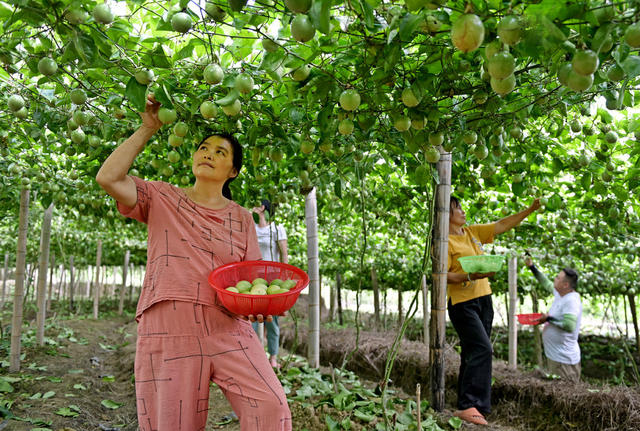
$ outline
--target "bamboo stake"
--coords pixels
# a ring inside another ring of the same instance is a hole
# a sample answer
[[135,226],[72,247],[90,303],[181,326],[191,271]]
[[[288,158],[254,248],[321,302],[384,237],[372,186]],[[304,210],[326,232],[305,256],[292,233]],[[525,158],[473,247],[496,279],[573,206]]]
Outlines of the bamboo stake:
[[10,253],[5,253],[4,263],[3,276],[3,280],[2,295],[0,299],[0,310],[4,309],[6,290],[6,285],[8,272],[9,254]]
[[59,276],[57,288],[57,300],[60,301],[61,297],[63,301],[65,297],[64,287],[65,289],[66,273],[65,268],[63,263],[62,262],[59,266]]
[[20,194],[19,228],[17,245],[15,283],[14,294],[13,313],[11,337],[10,360],[10,372],[16,372],[20,371],[21,335],[23,315],[23,294],[26,256],[29,204],[29,190],[23,187]]
[[36,326],[36,343],[41,346],[44,345],[44,329],[46,317],[46,286],[48,270],[51,230],[51,221],[53,213],[53,204],[51,204],[44,213],[41,232],[39,264],[36,301],[37,305]]
[[126,249],[122,271],[122,283],[120,289],[120,294],[119,292],[120,298],[118,312],[119,316],[123,314],[125,294],[127,276],[127,272],[129,264],[130,255],[130,251]]
[[343,325],[342,301],[341,290],[341,274],[338,272],[336,275],[336,286],[337,306],[339,325]]
[[399,329],[402,325],[403,321],[403,315],[402,298],[403,294],[401,285],[400,284],[397,288],[398,311],[398,314],[397,325]]
[[[537,365],[541,368],[544,366],[543,362],[542,347],[542,343],[540,330],[539,325],[534,325],[533,327],[535,356]],[[533,313],[539,313],[539,308],[538,299],[535,290],[531,290],[531,296],[533,307]]]
[[379,292],[379,288],[376,268],[374,263],[371,268],[371,276],[373,292],[374,308],[374,321],[375,329],[377,332],[380,328],[380,309]]
[[415,428],[419,431],[422,429],[421,424],[421,387],[420,383],[417,383],[416,388],[417,408],[417,428]]
[[98,238],[97,247],[96,263],[95,274],[95,282],[93,300],[93,318],[98,319],[99,304],[100,294],[100,271],[101,267],[102,247],[102,240]]
[[55,268],[55,254],[51,254],[51,261],[49,271],[49,275],[48,292],[46,306],[46,311],[49,312],[51,311],[51,304],[53,299],[52,294],[53,296],[53,276]]
[[640,352],[640,337],[638,321],[637,314],[637,310],[635,301],[635,297],[632,295],[628,295],[630,308],[636,339],[636,349],[639,354]]
[[329,321],[332,322],[335,320],[336,308],[336,286],[332,286],[330,283],[330,295],[329,316]]
[[509,295],[509,302],[510,302],[508,319],[509,331],[509,367],[513,369],[517,369],[517,326],[516,322],[517,296],[517,257],[511,257],[508,262],[508,273]]
[[308,358],[310,366],[316,368],[320,367],[320,344],[319,340],[320,330],[320,288],[318,284],[319,278],[319,265],[317,217],[317,212],[316,189],[312,188],[306,196],[305,201],[305,214],[307,233],[307,250],[308,268],[310,281],[309,286],[309,343]]
[[423,274],[421,278],[421,286],[423,301],[423,342],[427,350],[427,358],[429,355],[429,318],[429,298],[426,280],[426,274]]
[[74,308],[74,293],[75,289],[74,280],[75,271],[74,264],[74,257],[72,254],[69,259],[70,272],[69,295],[69,309],[72,311]]
[[451,177],[451,153],[441,153],[441,157],[437,167],[439,182],[436,186],[436,207],[434,228],[432,270],[433,279],[431,301],[431,342],[430,355],[431,371],[430,375],[431,383],[432,404],[435,410],[442,411],[445,406],[445,357],[444,352],[445,344],[446,302],[448,262],[449,213],[450,209]]

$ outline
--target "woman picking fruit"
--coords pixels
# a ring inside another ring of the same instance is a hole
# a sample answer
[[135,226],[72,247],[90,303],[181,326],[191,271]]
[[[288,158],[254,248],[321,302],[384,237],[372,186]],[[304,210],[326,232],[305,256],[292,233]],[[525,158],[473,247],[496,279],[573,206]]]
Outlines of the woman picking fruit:
[[159,104],[151,94],[142,115],[142,126],[116,149],[103,164],[96,178],[101,187],[116,200],[118,209],[124,215],[148,224],[148,251],[146,274],[136,313],[138,328],[135,365],[135,379],[139,429],[145,431],[204,430],[207,419],[210,380],[220,387],[239,417],[242,430],[257,429],[291,431],[291,415],[283,389],[268,361],[250,323],[243,317],[230,313],[219,304],[214,291],[207,285],[207,276],[215,267],[232,262],[261,259],[261,255],[251,214],[232,200],[229,184],[239,173],[242,166],[242,148],[232,135],[214,134],[204,138],[193,155],[192,170],[196,180],[192,187],[181,189],[162,181],[147,181],[126,175],[135,158],[163,124],[158,117]]
[[483,416],[491,412],[491,394],[492,348],[490,337],[492,327],[493,313],[490,285],[488,279],[496,273],[465,273],[457,259],[466,256],[476,256],[484,254],[482,245],[493,242],[494,237],[511,229],[540,207],[539,199],[535,199],[531,205],[525,210],[490,224],[465,226],[466,216],[458,199],[451,197],[450,202],[448,257],[448,312],[451,322],[460,338],[461,352],[461,361],[458,379],[458,411],[453,414],[468,422],[485,425],[489,424]]

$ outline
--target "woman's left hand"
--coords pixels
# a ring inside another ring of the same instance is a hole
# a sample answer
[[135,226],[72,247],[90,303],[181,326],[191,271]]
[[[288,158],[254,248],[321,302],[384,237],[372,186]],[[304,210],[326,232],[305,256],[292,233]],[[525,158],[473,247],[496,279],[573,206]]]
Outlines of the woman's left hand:
[[249,320],[253,323],[253,322],[257,322],[261,323],[266,322],[270,322],[273,320],[272,315],[267,315],[266,317],[261,314],[257,314],[259,315],[249,315],[247,316]]
[[[261,323],[266,322],[264,321],[269,322],[273,321],[273,316],[271,315],[264,316],[261,314],[257,315],[248,315],[247,318],[252,322],[257,322]],[[283,317],[281,316],[286,316],[287,312],[286,311],[281,314],[277,315],[278,316]]]

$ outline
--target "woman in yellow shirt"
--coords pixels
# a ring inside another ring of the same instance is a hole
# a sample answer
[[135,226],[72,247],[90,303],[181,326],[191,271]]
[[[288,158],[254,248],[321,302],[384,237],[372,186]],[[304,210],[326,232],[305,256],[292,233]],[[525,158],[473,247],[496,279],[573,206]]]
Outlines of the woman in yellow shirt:
[[491,412],[491,391],[492,347],[490,339],[493,316],[491,290],[488,278],[495,273],[465,273],[457,259],[464,256],[474,256],[484,254],[482,245],[493,242],[494,237],[511,229],[540,207],[539,199],[535,199],[531,205],[525,210],[490,224],[465,226],[466,216],[458,199],[451,197],[450,205],[448,270],[447,280],[448,284],[448,315],[460,339],[461,351],[461,361],[458,380],[458,410],[455,415],[468,422],[485,425],[489,424],[483,416]]

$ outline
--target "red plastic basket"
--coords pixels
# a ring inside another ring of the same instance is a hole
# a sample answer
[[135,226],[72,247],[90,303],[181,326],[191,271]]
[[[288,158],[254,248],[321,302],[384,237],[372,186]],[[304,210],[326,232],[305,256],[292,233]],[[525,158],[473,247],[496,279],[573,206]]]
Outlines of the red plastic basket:
[[542,313],[530,313],[528,314],[518,314],[516,315],[520,324],[527,325],[536,325],[540,322],[536,321],[541,317],[542,317]]
[[[222,265],[211,272],[208,278],[209,283],[215,290],[223,306],[233,313],[244,315],[279,315],[290,309],[296,302],[302,290],[306,288],[309,283],[309,277],[304,271],[292,265],[278,262],[266,261],[244,261]],[[226,290],[228,286],[234,286],[241,280],[251,281],[258,277],[263,278],[269,283],[276,278],[283,280],[291,279],[296,281],[296,285],[287,292],[278,294],[264,295],[256,295],[237,293]]]

